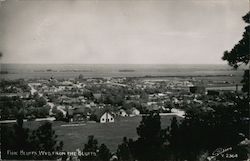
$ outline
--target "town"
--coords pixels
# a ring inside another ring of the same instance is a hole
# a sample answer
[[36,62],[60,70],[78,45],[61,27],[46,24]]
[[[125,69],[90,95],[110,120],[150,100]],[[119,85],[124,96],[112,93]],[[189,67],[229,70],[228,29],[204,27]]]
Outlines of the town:
[[240,86],[233,81],[219,81],[215,78],[206,80],[193,77],[168,77],[164,78],[144,77],[131,77],[97,78],[85,78],[81,74],[77,78],[67,79],[57,79],[52,76],[50,79],[10,80],[5,80],[1,81],[1,122],[13,122],[20,114],[25,121],[41,120],[61,121],[68,122],[72,124],[83,122],[95,122],[102,123],[115,122],[117,117],[131,117],[141,115],[145,115],[151,111],[156,111],[163,115],[175,115],[180,117],[184,117],[185,111],[188,107],[197,107],[208,108],[222,102],[229,106],[233,105],[233,100],[225,100],[228,94],[237,92],[240,93]]

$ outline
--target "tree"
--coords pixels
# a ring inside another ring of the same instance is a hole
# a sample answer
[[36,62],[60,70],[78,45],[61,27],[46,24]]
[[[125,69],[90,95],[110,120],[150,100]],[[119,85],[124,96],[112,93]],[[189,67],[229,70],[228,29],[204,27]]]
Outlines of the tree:
[[120,161],[129,161],[133,160],[132,157],[132,156],[129,146],[129,142],[125,136],[123,139],[123,143],[119,145],[118,144],[117,155]]
[[26,159],[26,157],[24,156],[20,156],[19,154],[15,156],[13,155],[9,155],[7,152],[8,150],[17,151],[23,150],[28,151],[30,150],[30,146],[31,144],[29,140],[29,130],[21,127],[21,124],[15,124],[14,126],[2,125],[1,126],[1,158],[4,159]]
[[25,159],[23,160],[32,159],[56,159],[57,157],[58,156],[40,155],[19,155],[21,154],[15,155],[9,155],[7,154],[7,150],[17,151],[21,151],[22,150],[27,152],[32,151],[37,152],[43,150],[49,152],[58,151],[62,150],[63,145],[63,141],[59,142],[56,140],[57,136],[55,134],[54,130],[52,130],[52,126],[51,123],[47,122],[39,127],[37,130],[30,130],[26,128],[23,127],[23,124],[22,117],[19,117],[16,124],[12,126],[8,125],[5,125],[1,127],[1,138],[5,138],[1,140],[1,145],[2,159]]
[[55,115],[56,120],[59,121],[65,121],[66,120],[63,113],[60,111],[58,111]]
[[[63,146],[63,142],[61,141],[57,141],[57,136],[52,128],[52,124],[50,122],[46,122],[40,126],[37,130],[33,131],[31,136],[32,144],[33,149],[41,151],[42,150],[48,152],[61,151]],[[56,159],[57,157],[56,155],[48,156],[50,155],[46,155],[44,156],[40,156],[36,159]]]
[[41,107],[45,105],[46,105],[47,102],[45,98],[43,97],[39,97],[35,99],[36,103],[35,104],[36,107]]
[[88,136],[88,140],[87,144],[84,145],[84,151],[87,151],[96,152],[98,148],[98,141],[93,137],[95,136],[92,135]]
[[[243,34],[243,38],[235,45],[231,51],[225,51],[223,56],[222,59],[228,61],[228,64],[236,69],[242,64],[249,65],[250,55],[250,43],[249,45],[250,35],[250,12],[249,12],[244,16],[242,17],[244,21],[248,24],[245,28],[245,32]],[[243,83],[243,87],[242,91],[248,93],[248,98],[249,96],[249,82],[250,84],[249,75],[249,69],[245,71],[243,79],[241,83]]]
[[140,123],[139,127],[137,127],[137,133],[139,137],[136,141],[130,142],[129,147],[134,158],[138,160],[162,160],[167,157],[166,156],[166,130],[162,130],[161,127],[160,117],[158,113],[151,112],[148,116],[143,116],[142,120]]
[[[200,107],[192,107],[186,110],[186,116],[178,126],[176,119],[172,119],[171,128],[168,139],[170,143],[169,148],[171,152],[175,159],[188,160],[198,160],[199,156],[205,153],[211,154],[215,149],[220,148],[225,148],[232,147],[236,150],[238,145],[244,138],[241,134],[242,130],[240,112],[237,108],[237,106],[227,106],[222,103],[211,107],[202,108]],[[245,156],[239,155],[239,158]]]
[[95,136],[91,135],[89,137],[88,135],[88,140],[87,144],[84,145],[83,153],[87,155],[83,156],[82,157],[81,155],[80,160],[96,160],[97,156],[98,146],[98,141],[93,137]]
[[66,115],[65,117],[62,111],[57,109],[57,107],[53,107],[52,109],[52,113],[54,114],[57,121],[66,121],[66,117],[68,113],[67,111]]
[[79,156],[80,160],[85,161],[91,161],[89,160],[97,161],[95,160],[104,161],[109,161],[111,155],[110,151],[105,144],[101,144],[100,148],[99,146],[98,148],[98,143],[97,139],[95,139],[93,135],[89,135],[91,136],[88,136],[88,142],[84,145],[83,154],[85,155]]
[[24,104],[22,99],[19,98],[21,97],[9,97],[3,96],[5,97],[0,97],[0,102],[1,118],[2,120],[9,119],[16,119],[18,114],[20,110],[24,108]]
[[[246,64],[249,68],[250,52],[250,46],[249,42],[250,38],[250,12],[249,12],[244,16],[242,17],[244,21],[248,24],[245,28],[245,32],[243,33],[243,37],[234,47],[231,51],[225,51],[223,56],[222,59],[228,61],[228,64],[236,69],[242,64]],[[245,112],[241,112],[241,117],[243,121],[243,126],[245,126],[244,124],[249,124],[249,121],[246,120],[246,116],[248,116],[247,118],[249,119],[250,112],[249,108],[250,96],[250,90],[249,86],[250,82],[250,72],[248,68],[244,73],[243,78],[241,82],[243,85],[242,91],[247,93],[247,98],[245,97],[242,99],[238,97],[238,101],[236,101],[241,103],[237,103],[238,105],[238,109]],[[247,138],[249,139],[249,126],[244,133]]]
[[79,80],[83,80],[84,77],[81,73],[78,77]]
[[[235,67],[233,68],[237,68],[242,64],[249,64],[250,53],[249,42],[250,29],[250,25],[247,25],[245,28],[245,32],[243,33],[243,37],[234,47],[231,51],[225,51],[223,56],[222,59],[228,61],[228,63],[229,65]],[[250,12],[248,12],[244,17],[243,15],[243,20],[247,23],[249,24],[250,22],[249,23],[250,16]]]
[[180,151],[179,146],[180,148],[181,143],[179,137],[180,139],[179,126],[176,116],[175,118],[174,116],[171,122],[170,129],[168,136],[168,140],[170,145],[169,144],[169,149],[172,154],[172,157],[176,159],[177,160],[179,159]]
[[244,72],[243,79],[241,82],[243,85],[242,90],[243,92],[247,92],[249,96],[249,94],[250,90],[249,92],[250,88],[249,87],[250,81],[249,77],[250,78],[249,74],[250,72],[249,70],[245,70]]
[[109,150],[105,144],[101,144],[101,146],[99,148],[98,154],[97,155],[99,159],[99,160],[104,161],[109,161],[109,160],[111,156],[110,150]]

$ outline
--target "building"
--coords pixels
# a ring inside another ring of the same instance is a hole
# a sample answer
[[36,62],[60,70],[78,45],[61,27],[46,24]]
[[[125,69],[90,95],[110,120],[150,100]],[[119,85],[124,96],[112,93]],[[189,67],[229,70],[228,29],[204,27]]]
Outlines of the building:
[[96,121],[101,123],[105,123],[114,122],[114,118],[112,114],[111,115],[111,111],[110,113],[107,109],[98,109],[98,111],[97,109],[95,113],[96,117]]
[[110,112],[106,112],[102,114],[99,120],[100,123],[103,123],[114,122],[114,118]]
[[140,115],[140,111],[137,109],[133,107],[133,108],[130,109],[131,114],[129,115],[131,116],[135,116]]
[[85,121],[87,120],[87,116],[86,112],[84,108],[72,108],[68,109],[67,113],[67,117],[69,120],[69,122],[78,122]]
[[123,117],[127,117],[128,116],[127,112],[123,109],[121,109],[118,111],[118,115]]

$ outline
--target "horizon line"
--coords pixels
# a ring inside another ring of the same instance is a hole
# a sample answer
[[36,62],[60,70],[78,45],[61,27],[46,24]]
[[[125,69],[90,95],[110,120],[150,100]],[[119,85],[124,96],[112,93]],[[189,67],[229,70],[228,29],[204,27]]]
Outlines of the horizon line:
[[26,63],[18,62],[20,63],[10,62],[5,62],[0,64],[10,64],[27,65],[226,65],[230,66],[226,63],[192,63],[194,64],[190,63]]

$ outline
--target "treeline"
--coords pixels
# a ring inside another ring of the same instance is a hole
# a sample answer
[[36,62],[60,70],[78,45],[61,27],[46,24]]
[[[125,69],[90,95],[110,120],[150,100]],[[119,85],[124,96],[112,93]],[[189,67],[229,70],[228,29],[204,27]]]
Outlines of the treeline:
[[17,119],[17,123],[13,125],[6,125],[2,124],[1,127],[1,158],[9,160],[9,159],[28,160],[34,160],[55,159],[59,156],[53,155],[40,155],[28,154],[24,155],[20,153],[21,151],[30,153],[33,152],[44,151],[48,152],[57,151],[62,151],[63,143],[62,141],[57,141],[57,136],[52,128],[52,124],[49,122],[47,122],[42,125],[35,130],[31,130],[23,127],[23,121],[21,117],[21,116]]
[[[166,129],[161,128],[161,118],[157,112],[153,112],[143,117],[139,125],[136,130],[138,135],[137,139],[132,139],[124,137],[122,143],[118,145],[117,151],[115,153],[111,153],[107,146],[103,144],[99,145],[97,140],[93,136],[89,136],[88,142],[83,147],[81,150],[84,154],[92,154],[78,157],[76,158],[82,161],[89,160],[108,161],[108,160],[131,161],[142,161],[169,160],[184,161],[207,160],[208,157],[212,155],[215,150],[219,148],[225,149],[232,148],[229,154],[235,154],[236,160],[243,160],[248,158],[249,148],[248,149],[247,139],[249,143],[249,120],[246,119],[246,111],[243,109],[247,109],[249,101],[245,100],[246,101],[236,101],[234,106],[226,106],[222,104],[211,107],[191,107],[187,109],[185,119],[179,120],[174,117],[171,122],[171,125]],[[32,131],[22,127],[22,119],[18,119],[17,124],[12,127],[1,127],[1,144],[2,156],[11,157],[8,155],[4,155],[7,149],[16,150],[20,149],[29,150],[62,151],[63,147],[63,143],[58,141],[55,133],[52,129],[51,123],[46,123],[37,129]],[[27,157],[21,159],[55,159],[59,156],[39,156],[42,158],[33,158]],[[74,157],[65,155],[66,156],[61,156],[63,160],[70,159],[74,159]],[[228,159],[222,155],[218,155],[217,159]]]
[[[152,113],[148,116],[144,116],[137,130],[138,138],[139,139],[135,140],[124,138],[123,143],[118,146],[117,155],[119,160],[146,160],[176,160],[180,161],[185,160],[191,161],[200,160],[207,160],[208,157],[212,155],[215,150],[219,148],[225,149],[232,148],[231,152],[229,153],[237,155],[236,160],[243,160],[248,158],[247,154],[249,153],[248,145],[243,141],[249,139],[249,121],[244,120],[243,114],[238,105],[230,107],[221,105],[209,108],[191,108],[186,111],[186,116],[182,121],[178,121],[174,117],[170,127],[166,129],[162,129],[161,126],[160,116],[156,113]],[[230,158],[224,158],[221,154],[216,159],[224,159],[228,160]],[[249,103],[245,102],[245,107],[246,109]]]
[[1,116],[1,120],[16,119],[19,114],[22,114],[25,118],[29,119],[30,118],[41,118],[49,116],[49,113],[50,107],[46,106],[47,102],[45,98],[41,96],[39,96],[36,92],[36,94],[32,96],[31,95],[29,99],[23,99],[17,96],[13,97],[1,96],[0,99],[0,106]]
[[26,92],[30,92],[30,88],[27,83],[24,79],[10,80],[4,80],[4,79],[0,81],[0,89],[2,93],[11,93]]
[[[248,158],[249,148],[249,125],[249,121],[247,115],[247,110],[249,107],[249,99],[241,99],[236,97],[230,98],[234,100],[235,104],[231,106],[228,106],[222,103],[217,105],[213,105],[210,107],[189,107],[186,112],[185,118],[183,120],[179,121],[174,117],[171,122],[171,126],[166,129],[161,129],[161,122],[159,114],[156,112],[152,112],[148,115],[142,117],[142,120],[136,130],[139,138],[135,140],[124,137],[122,143],[118,145],[118,148],[116,152],[117,160],[126,161],[132,161],[137,160],[142,161],[169,160],[174,160],[181,161],[186,160],[190,161],[201,160],[207,160],[209,156],[213,155],[214,151],[219,148],[225,149],[232,148],[229,154],[234,154],[235,160],[243,160]],[[224,158],[228,155],[218,155],[216,159],[227,160],[231,158]]]

